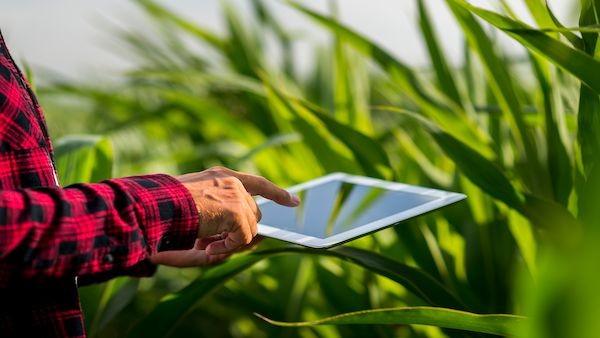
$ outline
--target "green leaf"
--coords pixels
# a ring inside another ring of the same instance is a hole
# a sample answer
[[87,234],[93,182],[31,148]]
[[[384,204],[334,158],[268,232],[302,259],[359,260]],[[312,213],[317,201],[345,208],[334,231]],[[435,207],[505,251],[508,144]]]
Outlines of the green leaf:
[[273,32],[278,40],[282,51],[282,66],[286,75],[292,78],[295,76],[296,71],[296,54],[293,45],[294,42],[293,35],[285,29],[278,19],[276,15],[274,15],[267,5],[261,0],[252,0],[254,11],[261,22]]
[[445,94],[458,105],[462,107],[462,100],[451,72],[435,34],[424,0],[418,0],[419,16],[419,22],[422,34],[427,46],[432,65],[435,71],[436,77],[440,87]]
[[322,113],[313,112],[325,125],[332,134],[334,135],[349,148],[363,169],[366,175],[379,178],[389,178],[391,165],[388,157],[384,149],[373,139],[349,126],[345,125]]
[[133,328],[127,337],[166,337],[174,329],[176,325],[194,306],[201,298],[214,289],[224,284],[227,280],[250,267],[257,262],[264,258],[264,256],[253,254],[238,257],[218,266],[206,269],[200,277],[178,292],[165,296],[156,307]]
[[537,267],[536,263],[537,245],[531,223],[521,215],[514,211],[509,211],[508,216],[509,221],[508,223],[509,229],[515,241],[527,268],[532,276],[536,276]]
[[486,159],[471,148],[448,134],[442,133],[434,133],[433,136],[437,143],[456,164],[463,174],[482,189],[493,197],[505,203],[512,208],[519,209],[522,203],[521,199],[518,192],[509,180],[498,167],[498,166]]
[[369,77],[364,60],[357,55],[355,51],[349,49],[346,45],[344,37],[336,33],[335,37],[333,61],[333,86],[334,110],[333,115],[340,121],[366,134],[373,133],[373,128],[369,108],[369,96],[370,92],[369,83]]
[[[340,313],[353,311],[371,306],[368,301],[368,299],[363,292],[359,292],[355,286],[347,282],[340,283],[340,280],[348,281],[352,273],[331,258],[322,258],[318,260],[323,264],[316,271],[317,284],[320,291],[320,295],[331,312]],[[341,337],[350,337],[355,336],[364,337],[371,336],[372,332],[371,328],[367,326],[356,326],[352,327],[338,327]],[[332,271],[326,266],[332,266],[336,269]],[[298,317],[283,317],[289,320]]]
[[391,164],[387,154],[381,145],[377,141],[348,125],[338,121],[323,112],[317,107],[299,99],[298,98],[287,98],[299,103],[320,120],[328,130],[332,134],[345,145],[350,149],[352,153],[361,166],[366,175],[379,178],[390,178],[391,174],[390,172]]
[[452,169],[438,167],[430,161],[436,159],[440,156],[437,153],[429,157],[423,151],[421,146],[416,144],[415,142],[406,130],[398,129],[393,133],[398,143],[398,147],[402,150],[403,155],[407,156],[415,162],[420,170],[434,183],[441,187],[449,188],[453,182],[454,178]]
[[473,6],[466,2],[461,0],[448,0],[448,1],[469,11],[494,26],[502,30],[529,49],[533,50],[542,55],[550,61],[574,75],[591,88],[597,93],[600,93],[600,61],[581,51],[570,47],[556,39],[553,38],[542,32],[531,30],[531,27],[522,22],[516,21],[496,13]]
[[124,277],[111,280],[105,283],[86,286],[79,289],[82,308],[85,315],[86,326],[90,337],[96,337],[110,322],[113,319],[132,301],[135,296],[138,289],[139,279],[129,278]]
[[154,17],[161,18],[170,21],[183,30],[200,39],[219,50],[225,49],[225,42],[217,35],[201,27],[200,27],[178,15],[170,11],[166,8],[151,0],[137,0],[138,5],[142,8],[149,14]]
[[[400,113],[418,122],[427,129],[439,146],[449,158],[453,160],[462,173],[472,182],[485,192],[525,216],[538,227],[552,230],[554,240],[560,241],[561,236],[566,236],[570,239],[576,238],[579,225],[577,221],[567,209],[559,204],[527,193],[522,192],[515,187],[496,164],[483,157],[468,145],[439,129],[432,122],[417,114],[403,109],[392,107],[377,107],[377,109]],[[572,235],[567,234],[568,228],[574,230]]]
[[544,0],[526,0],[524,1],[532,16],[536,22],[538,26],[543,27],[550,27],[554,26],[554,22],[552,19],[548,9],[550,9],[546,5]]
[[296,133],[289,133],[287,134],[280,134],[274,135],[270,137],[264,142],[250,149],[242,156],[238,158],[230,165],[234,167],[237,167],[245,163],[245,162],[253,160],[257,154],[266,150],[284,145],[301,141],[301,137]]
[[404,93],[414,101],[424,113],[440,125],[442,129],[468,144],[470,144],[481,153],[491,157],[492,152],[489,146],[489,140],[476,124],[469,120],[465,112],[458,107],[447,107],[438,102],[426,92],[416,74],[406,65],[397,60],[388,52],[381,47],[373,43],[366,38],[339,23],[335,20],[324,16],[292,1],[290,5],[338,35],[343,36],[345,40],[360,52],[370,57],[403,89]]
[[229,2],[224,2],[225,18],[225,24],[229,35],[229,39],[226,51],[229,61],[236,72],[249,76],[257,77],[256,70],[262,68],[263,60],[261,39],[251,28],[244,24],[239,14]]
[[338,247],[323,253],[324,254],[346,259],[367,269],[375,273],[389,278],[404,286],[408,290],[418,296],[431,305],[458,309],[469,310],[468,306],[459,299],[442,284],[426,273],[421,270],[401,263],[366,250],[350,247]]
[[559,32],[575,47],[579,49],[583,49],[583,42],[581,38],[572,33],[572,29],[565,28],[555,16],[551,10],[547,1],[541,0],[525,0],[525,3],[534,19],[539,27],[551,27],[551,29]]
[[545,126],[547,165],[550,179],[547,184],[552,187],[553,199],[566,206],[573,186],[573,168],[571,164],[571,159],[567,150],[561,130],[564,125],[564,115],[562,111],[561,97],[558,92],[560,89],[551,85],[551,79],[556,80],[556,75],[550,69],[544,70],[544,62],[531,54],[530,59],[542,92],[545,118],[544,117]]
[[295,327],[321,325],[373,324],[396,325],[428,325],[454,329],[506,336],[511,336],[517,334],[527,322],[526,318],[521,316],[502,314],[490,314],[482,315],[449,309],[432,307],[401,307],[395,308],[368,310],[347,313],[312,321],[300,322],[283,322],[270,319],[258,314],[254,314],[272,324],[280,326]]
[[194,307],[201,298],[239,273],[249,268],[260,260],[282,254],[308,254],[329,256],[344,259],[397,282],[431,305],[449,307],[468,310],[467,306],[440,283],[422,271],[369,251],[355,248],[338,248],[331,250],[322,250],[304,249],[296,247],[285,247],[287,248],[260,251],[245,255],[236,257],[220,265],[205,269],[202,275],[178,292],[165,296],[155,308],[133,328],[130,337],[167,336],[175,327]]
[[55,145],[57,171],[59,176],[59,180],[63,186],[83,182],[95,182],[110,178],[112,177],[113,156],[112,151],[112,146],[109,139],[100,136],[88,135],[76,135],[72,136],[67,136],[58,140]]
[[[586,31],[586,27],[575,27],[575,29],[564,27],[552,12],[549,7],[548,3],[546,3],[545,6],[548,12],[548,14],[551,18],[553,22],[556,26],[556,30],[560,33],[571,43],[573,47],[582,50],[584,49],[584,44],[583,40],[573,33],[573,31],[579,31],[583,32]],[[596,30],[599,28],[595,28]]]
[[392,107],[376,107],[377,109],[400,113],[418,122],[427,129],[441,149],[445,152],[448,157],[453,160],[462,173],[481,189],[493,197],[503,202],[507,205],[518,210],[522,210],[523,202],[524,201],[521,195],[497,165],[484,157],[468,145],[455,138],[451,135],[441,130],[430,121],[416,114],[403,109]]
[[578,204],[579,212],[579,220],[587,226],[594,229],[596,232],[600,231],[600,209],[598,206],[598,199],[600,196],[600,164],[596,164],[588,175],[586,183],[582,188],[580,192]]
[[[584,167],[584,174],[587,175],[596,166],[600,165],[600,96],[598,91],[583,85],[580,90],[578,117],[578,137],[581,150],[581,157]],[[580,25],[589,24],[599,24],[600,8],[596,1],[582,1],[582,5],[580,19]],[[586,53],[597,61],[600,53],[598,46],[598,34],[589,33],[582,34],[584,42],[584,49]]]
[[[338,171],[349,172],[357,172],[357,167],[352,159],[350,150],[332,135],[325,124],[318,119],[310,110],[296,100],[289,100],[290,95],[282,91],[283,84],[276,85],[266,82],[264,83],[267,88],[267,98],[274,110],[278,112],[294,129],[302,135],[303,141],[317,159],[326,172],[334,172]],[[265,81],[269,81],[264,75]]]
[[456,0],[447,0],[448,5],[465,33],[468,42],[471,48],[477,53],[487,75],[487,79],[495,97],[512,129],[511,132],[514,136],[517,147],[528,160],[534,167],[537,162],[537,156],[536,149],[526,129],[519,99],[511,76],[503,60],[498,56],[494,45],[477,20],[473,17],[469,11],[459,5],[460,2]]
[[547,200],[531,194],[525,194],[526,201],[521,213],[529,219],[534,224],[541,229],[545,229],[545,236],[555,244],[561,247],[570,247],[577,243],[580,238],[582,229],[581,225],[569,211],[561,205],[555,202]]

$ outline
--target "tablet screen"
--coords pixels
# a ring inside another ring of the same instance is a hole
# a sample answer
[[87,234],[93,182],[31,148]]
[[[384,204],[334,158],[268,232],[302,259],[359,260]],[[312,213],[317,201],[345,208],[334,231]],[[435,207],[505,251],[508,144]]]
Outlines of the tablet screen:
[[317,238],[326,238],[373,222],[429,202],[437,197],[402,191],[390,190],[375,186],[363,185],[340,180],[333,180],[295,192],[301,199],[300,207],[292,208],[281,206],[271,201],[259,204],[262,214],[261,224]]

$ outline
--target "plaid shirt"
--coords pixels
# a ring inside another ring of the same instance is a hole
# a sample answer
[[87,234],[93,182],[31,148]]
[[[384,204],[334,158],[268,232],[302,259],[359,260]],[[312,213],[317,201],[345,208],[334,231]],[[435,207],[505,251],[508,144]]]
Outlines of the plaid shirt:
[[163,250],[179,250],[192,248],[197,234],[199,220],[196,208],[189,191],[172,177],[162,174],[113,179],[94,184],[78,184],[63,188],[59,187],[54,167],[52,149],[41,110],[29,86],[11,58],[0,33],[0,337],[85,337],[83,318],[79,303],[76,280],[81,284],[102,281],[118,275],[151,276],[156,268],[147,260],[150,255]]

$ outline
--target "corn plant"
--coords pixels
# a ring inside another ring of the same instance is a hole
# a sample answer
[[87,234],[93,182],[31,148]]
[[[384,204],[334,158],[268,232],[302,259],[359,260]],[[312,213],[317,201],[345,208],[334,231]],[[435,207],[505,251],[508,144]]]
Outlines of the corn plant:
[[[81,132],[82,126],[62,124],[68,112],[79,111],[87,117],[87,129],[113,140],[118,175],[157,171],[176,173],[202,169],[217,164],[263,175],[284,186],[314,178],[328,172],[340,171],[464,192],[469,196],[466,202],[331,250],[307,250],[267,239],[256,252],[240,255],[219,266],[181,271],[162,267],[155,279],[140,281],[120,279],[81,291],[90,336],[128,335],[132,337],[162,336],[353,337],[466,337],[494,335],[528,337],[593,337],[597,329],[597,243],[600,137],[600,64],[596,56],[598,5],[595,0],[581,0],[580,27],[565,28],[542,0],[524,1],[537,26],[525,25],[505,3],[502,12],[487,11],[462,0],[445,0],[465,36],[463,67],[454,70],[445,58],[424,0],[417,0],[420,31],[426,44],[431,68],[425,71],[411,68],[383,48],[331,17],[292,2],[286,4],[330,33],[331,45],[315,49],[314,69],[307,74],[297,72],[294,47],[303,37],[288,31],[282,21],[271,13],[269,1],[252,1],[252,18],[242,19],[233,7],[224,2],[225,34],[219,35],[148,0],[136,2],[155,24],[155,34],[120,32],[121,43],[139,65],[115,85],[86,85],[57,82],[39,90],[48,108],[50,126],[60,123],[64,131]],[[63,141],[74,146],[58,146],[59,168],[66,182],[96,180],[112,175],[91,165],[96,158],[104,169],[112,156],[104,142],[88,138]],[[525,59],[508,58],[496,45],[495,34],[507,34],[527,48]],[[273,37],[282,58],[273,61],[266,47],[268,39]]]

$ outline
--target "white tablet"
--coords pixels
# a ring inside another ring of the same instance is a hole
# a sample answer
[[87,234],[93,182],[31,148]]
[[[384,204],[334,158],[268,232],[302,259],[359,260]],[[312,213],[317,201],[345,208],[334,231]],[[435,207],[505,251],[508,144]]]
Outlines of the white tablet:
[[258,234],[269,237],[313,248],[328,248],[394,225],[411,218],[467,198],[464,194],[450,192],[340,173],[335,173],[286,189],[300,197],[302,203],[296,208],[285,207],[260,197],[257,201],[263,217],[258,225]]

